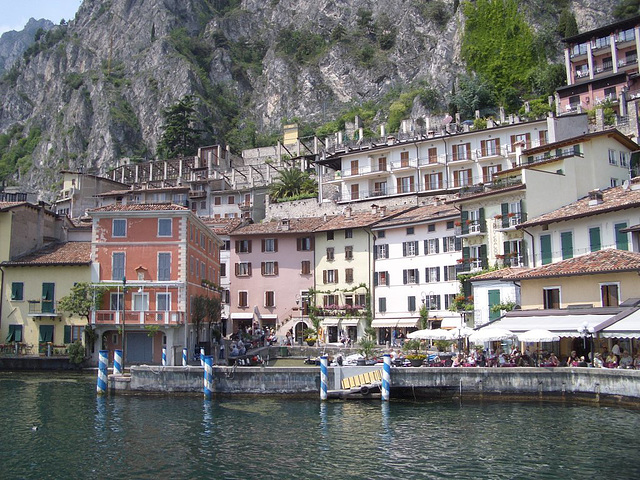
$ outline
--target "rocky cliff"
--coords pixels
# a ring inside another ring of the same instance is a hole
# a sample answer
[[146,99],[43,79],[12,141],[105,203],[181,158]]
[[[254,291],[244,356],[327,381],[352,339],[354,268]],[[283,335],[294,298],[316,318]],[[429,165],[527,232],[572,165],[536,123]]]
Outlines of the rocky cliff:
[[31,18],[26,25],[21,31],[12,31],[6,32],[0,36],[0,76],[4,75],[11,67],[13,64],[21,58],[23,53],[35,42],[35,35],[39,30],[46,31],[50,30],[55,25],[49,20],[44,19],[36,20]]
[[[18,160],[20,171],[11,178],[24,185],[40,187],[42,198],[48,198],[61,168],[103,170],[116,165],[121,156],[153,158],[162,132],[164,109],[188,93],[198,97],[198,112],[206,144],[222,141],[231,129],[242,134],[249,130],[269,131],[279,129],[283,119],[301,118],[308,122],[322,123],[349,106],[380,99],[403,86],[420,80],[444,93],[450,91],[454,77],[464,69],[458,53],[464,18],[457,0],[388,0],[384,2],[361,0],[84,0],[74,20],[63,26],[55,26],[0,84],[0,132],[13,132],[12,142],[31,133],[35,149]],[[611,22],[602,1],[583,0],[571,4],[582,30]],[[543,0],[536,0],[528,14],[533,22],[552,24],[554,14],[537,15],[535,9],[544,5]]]

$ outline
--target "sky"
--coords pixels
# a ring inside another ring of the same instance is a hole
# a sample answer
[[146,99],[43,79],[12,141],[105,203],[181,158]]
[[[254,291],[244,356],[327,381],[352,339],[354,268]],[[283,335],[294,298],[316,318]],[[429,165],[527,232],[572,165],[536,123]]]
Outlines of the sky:
[[23,29],[30,18],[40,19],[42,18],[50,20],[55,24],[59,24],[61,19],[69,20],[73,18],[83,0],[0,0],[0,35],[7,31],[14,30],[18,31]]

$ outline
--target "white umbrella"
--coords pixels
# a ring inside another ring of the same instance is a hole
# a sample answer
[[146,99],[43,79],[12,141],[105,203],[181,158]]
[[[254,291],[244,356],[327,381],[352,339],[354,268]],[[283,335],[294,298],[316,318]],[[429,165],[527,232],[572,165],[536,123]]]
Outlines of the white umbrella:
[[552,332],[548,330],[542,329],[533,329],[517,335],[519,341],[524,342],[532,343],[537,342],[552,342],[559,341],[560,337]]
[[449,330],[450,336],[450,338],[456,339],[460,338],[464,338],[468,337],[474,333],[475,331],[474,329],[464,326],[460,327],[458,327],[451,330]]
[[449,331],[441,329],[425,329],[419,330],[407,334],[407,337],[411,339],[432,340],[447,340],[451,339]]
[[492,341],[500,341],[510,339],[516,336],[515,334],[509,330],[503,328],[495,327],[486,327],[476,331],[469,337],[469,341],[477,344]]

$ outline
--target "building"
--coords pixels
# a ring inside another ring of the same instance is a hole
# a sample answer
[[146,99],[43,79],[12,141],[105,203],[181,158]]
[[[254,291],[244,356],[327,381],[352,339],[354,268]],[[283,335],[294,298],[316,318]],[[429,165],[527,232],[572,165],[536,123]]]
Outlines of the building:
[[95,208],[101,205],[100,195],[110,191],[127,189],[127,185],[120,182],[92,174],[82,172],[62,171],[60,173],[62,177],[62,187],[57,195],[52,208],[58,215],[65,215],[73,219],[84,217],[89,209]]
[[171,365],[180,364],[184,346],[192,353],[201,346],[209,347],[211,329],[207,326],[218,319],[200,318],[194,304],[196,298],[219,299],[220,269],[219,250],[221,243],[217,236],[196,216],[187,207],[171,204],[132,204],[100,207],[89,212],[93,220],[92,243],[92,280],[96,288],[107,289],[101,309],[95,312],[91,322],[100,336],[103,348],[111,351],[124,348],[125,363],[161,363],[162,348],[167,349],[167,362]]

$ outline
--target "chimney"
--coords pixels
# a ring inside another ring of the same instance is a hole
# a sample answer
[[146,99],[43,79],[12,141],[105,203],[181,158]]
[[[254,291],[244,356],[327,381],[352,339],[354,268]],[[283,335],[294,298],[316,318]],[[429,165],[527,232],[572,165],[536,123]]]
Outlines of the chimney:
[[376,204],[372,204],[371,207],[372,214],[374,214],[374,215],[378,213],[378,206]]
[[289,229],[289,219],[285,218],[281,220],[281,230],[286,231],[290,230]]
[[386,128],[384,124],[381,124],[380,127],[380,135],[382,138],[386,137]]
[[603,203],[603,194],[601,190],[600,189],[596,189],[594,190],[593,190],[588,193],[589,197],[589,206],[593,206],[598,205]]
[[346,206],[344,210],[344,214],[346,218],[350,218],[351,217],[352,209],[350,206]]
[[382,217],[386,216],[386,212],[387,208],[386,206],[382,206],[379,208],[380,216]]

